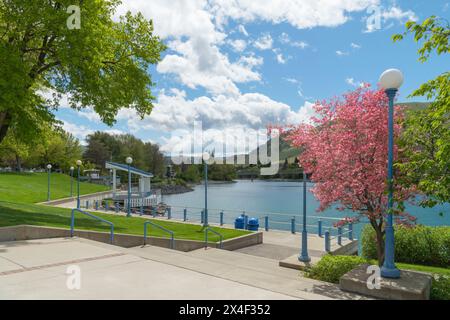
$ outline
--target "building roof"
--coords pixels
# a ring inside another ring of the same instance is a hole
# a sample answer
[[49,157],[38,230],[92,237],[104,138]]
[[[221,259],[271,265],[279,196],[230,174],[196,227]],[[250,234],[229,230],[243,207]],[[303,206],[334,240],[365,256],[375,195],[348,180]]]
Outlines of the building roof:
[[[121,164],[107,161],[105,165],[106,168],[109,169],[114,169],[119,170],[128,171],[128,165],[126,164]],[[131,166],[129,168],[132,174],[135,174],[144,177],[148,178],[152,178],[153,176],[153,174],[149,172],[144,171]]]

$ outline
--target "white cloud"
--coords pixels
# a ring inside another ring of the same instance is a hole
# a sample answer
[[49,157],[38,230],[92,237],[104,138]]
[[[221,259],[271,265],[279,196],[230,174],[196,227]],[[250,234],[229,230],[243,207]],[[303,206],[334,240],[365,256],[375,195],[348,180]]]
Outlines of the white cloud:
[[363,82],[358,82],[353,79],[355,78],[349,77],[345,79],[345,82],[350,85],[354,87],[362,87],[366,84]]
[[212,46],[201,39],[194,39],[192,40],[183,42],[179,40],[169,41],[169,47],[182,54],[169,54],[157,65],[157,71],[161,73],[168,73],[176,75],[181,82],[190,88],[194,89],[198,86],[202,86],[214,95],[220,94],[235,95],[240,92],[235,83],[240,83],[252,81],[259,81],[261,78],[260,74],[252,69],[253,65],[243,63],[242,61],[238,61],[231,63],[226,56],[222,54],[217,46]]
[[336,55],[340,56],[344,56],[349,55],[349,53],[345,51],[337,50],[335,51]]
[[288,78],[282,78],[285,80],[290,83],[295,84],[299,84],[299,80],[295,79],[296,78],[292,78],[286,77]]
[[292,41],[287,33],[283,32],[280,36],[279,39],[282,44],[286,44],[303,49],[309,46],[308,43],[307,43],[303,41]]
[[360,49],[362,46],[358,44],[352,42],[351,45],[352,48],[356,49]]
[[168,1],[164,0],[124,0],[118,11],[118,15],[130,10],[134,12],[141,11],[145,17],[154,20],[155,33],[166,39],[168,45],[171,50],[157,66],[157,72],[164,74],[173,74],[178,81],[192,89],[203,87],[213,95],[222,94],[234,95],[239,93],[236,83],[261,80],[260,74],[247,65],[241,64],[235,61],[230,61],[228,57],[220,51],[220,46],[224,43],[226,36],[215,24],[213,15],[208,10],[209,6],[207,0],[193,0],[189,1],[179,0]]
[[86,144],[85,139],[87,135],[92,134],[96,131],[81,125],[75,124],[59,119],[59,120],[63,122],[62,128],[66,131],[70,133],[74,136],[79,139],[81,144],[84,145]]
[[248,33],[246,29],[243,25],[239,25],[238,28],[239,32],[248,37],[249,34]]
[[418,18],[414,11],[410,10],[403,11],[400,7],[394,5],[393,7],[387,8],[380,6],[372,7],[371,12],[370,10],[371,15],[365,18],[366,20],[366,29],[363,31],[366,33],[370,33],[378,30],[390,28],[393,24],[392,21],[396,21],[401,24],[404,24],[407,20],[417,21]]
[[247,43],[245,40],[239,39],[235,39],[237,40],[229,40],[228,42],[233,49],[233,50],[237,52],[241,52],[244,51],[247,45]]
[[311,28],[319,26],[334,27],[343,24],[349,20],[348,13],[360,11],[364,10],[371,5],[379,4],[379,0],[345,0],[323,1],[299,0],[277,0],[265,1],[243,0],[210,0],[211,12],[216,16],[216,21],[220,24],[225,24],[229,18],[245,22],[251,22],[256,20],[260,20],[277,24],[285,22],[299,29]]
[[254,46],[259,49],[262,50],[266,50],[271,49],[273,44],[273,40],[270,34],[265,34],[259,38],[254,42]]
[[256,93],[241,94],[237,96],[230,96],[220,95],[212,98],[203,96],[191,100],[186,97],[186,92],[177,89],[173,89],[168,92],[161,92],[151,115],[146,116],[142,121],[134,111],[128,110],[119,112],[118,119],[126,121],[131,131],[158,129],[168,133],[177,129],[189,129],[195,121],[202,121],[204,129],[212,129],[219,130],[236,127],[257,129],[264,128],[271,124],[297,123],[308,120],[305,115],[310,114],[301,108],[297,112],[292,110],[289,105],[275,101],[262,94]]
[[397,20],[401,23],[403,23],[408,20],[417,21],[418,19],[417,15],[411,10],[404,11],[400,8],[394,6],[389,9],[382,12],[382,16],[385,21],[392,19],[393,20]]

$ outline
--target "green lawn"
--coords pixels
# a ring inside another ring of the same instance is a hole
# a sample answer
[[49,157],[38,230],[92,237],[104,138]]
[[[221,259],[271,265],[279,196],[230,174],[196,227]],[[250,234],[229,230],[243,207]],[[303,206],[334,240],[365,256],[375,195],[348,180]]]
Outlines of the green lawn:
[[[47,201],[47,188],[48,178],[47,173],[0,173],[0,201],[5,201],[25,203],[35,203]],[[50,181],[50,191],[52,200],[63,198],[70,197],[70,176],[56,173],[52,173]],[[80,183],[80,194],[88,194],[107,190],[109,189],[105,186],[87,183]],[[73,193],[76,194],[76,179],[73,180]]]
[[[23,224],[69,228],[71,211],[72,210],[35,204],[46,200],[47,192],[47,174],[8,174],[0,174],[0,227],[11,226]],[[130,218],[111,214],[93,213],[98,216],[114,223],[116,233],[143,235],[143,225],[146,220],[135,216]],[[201,225],[194,225],[161,220],[154,220],[157,224],[174,232],[174,236],[179,239],[204,240],[204,235]],[[70,177],[59,174],[52,174],[52,199],[63,198],[70,195]],[[77,229],[100,231],[109,231],[109,227],[87,216],[77,213],[75,223]],[[225,240],[250,233],[245,231],[214,227],[213,229],[221,233]],[[83,194],[106,190],[106,187],[87,183],[82,183],[80,190]],[[166,237],[166,233],[156,228],[149,226],[147,235]],[[219,241],[218,237],[210,232],[209,239],[212,241]]]

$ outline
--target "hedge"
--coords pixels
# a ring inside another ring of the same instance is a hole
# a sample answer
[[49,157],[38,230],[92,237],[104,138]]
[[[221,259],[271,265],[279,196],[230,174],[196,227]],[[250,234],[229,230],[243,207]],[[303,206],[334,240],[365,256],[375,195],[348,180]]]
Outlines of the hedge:
[[368,263],[366,259],[356,256],[342,256],[324,255],[318,263],[313,266],[306,272],[306,276],[313,279],[334,283],[339,283],[339,280],[343,275],[362,264]]
[[[339,279],[345,274],[355,268],[363,264],[373,264],[377,262],[373,260],[368,260],[364,258],[356,256],[341,256],[325,255],[317,264],[312,266],[305,274],[307,277],[318,280],[334,283],[339,283]],[[446,269],[435,268],[436,272],[429,272],[433,277],[430,295],[430,300],[450,300],[450,278],[447,274]],[[423,272],[423,268],[433,268],[411,265],[405,265],[405,269],[419,271]]]
[[[395,260],[400,262],[441,267],[450,267],[450,226],[444,226],[434,227],[419,225],[414,227],[395,226]],[[367,259],[377,259],[376,246],[376,239],[374,230],[370,225],[366,225],[363,230],[361,236],[361,247],[362,249],[361,256]]]

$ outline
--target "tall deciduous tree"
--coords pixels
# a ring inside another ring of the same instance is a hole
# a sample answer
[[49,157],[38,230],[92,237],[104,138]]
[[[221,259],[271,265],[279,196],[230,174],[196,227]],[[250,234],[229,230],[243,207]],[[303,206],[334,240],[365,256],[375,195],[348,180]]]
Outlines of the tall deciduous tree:
[[[388,103],[386,95],[382,90],[373,91],[368,88],[360,88],[353,92],[345,94],[343,98],[321,103],[314,106],[317,115],[313,120],[313,124],[302,124],[287,131],[287,140],[295,147],[300,148],[302,152],[299,157],[299,163],[310,176],[315,185],[311,190],[320,202],[320,211],[337,204],[339,210],[348,209],[367,217],[377,236],[377,244],[378,260],[381,266],[384,260],[384,228],[387,206],[387,193],[388,125]],[[410,196],[410,190],[395,185],[394,199],[402,205],[396,207],[395,213],[403,214],[403,207],[402,202]],[[397,121],[394,128],[395,137],[398,137],[401,127]],[[398,147],[394,148],[394,159],[398,158]]]
[[[91,106],[107,125],[113,124],[118,110],[122,108],[134,108],[141,117],[151,112],[154,98],[150,90],[153,83],[148,71],[149,66],[160,61],[160,54],[166,47],[153,32],[153,22],[145,19],[140,13],[133,15],[129,13],[117,20],[112,18],[119,1],[113,0],[79,1],[69,0],[0,0],[0,96],[0,142],[4,139],[10,127],[15,127],[17,136],[30,137],[43,130],[41,124],[55,121],[52,111],[57,105],[61,95],[67,95],[70,107],[78,109]],[[73,13],[67,8],[76,4],[80,10],[80,28],[72,28]],[[50,100],[42,97],[49,93],[56,93]]]
[[[405,184],[417,184],[419,189],[428,196],[421,204],[431,206],[450,201],[450,72],[446,71],[435,78],[423,84],[409,96],[424,96],[429,100],[433,101],[425,110],[411,111],[406,119],[405,131],[402,137],[402,143],[409,160],[398,167],[405,173]],[[419,62],[425,62],[430,58],[430,54],[434,52],[438,55],[444,55],[450,53],[450,26],[447,20],[431,16],[422,23],[410,22],[406,24],[406,32],[402,34],[397,34],[392,37],[394,41],[402,40],[406,35],[413,34],[415,42],[422,42],[419,51]]]

